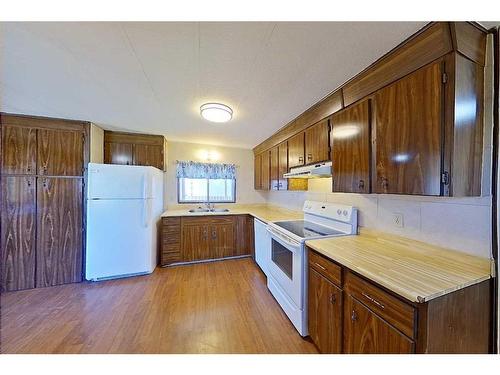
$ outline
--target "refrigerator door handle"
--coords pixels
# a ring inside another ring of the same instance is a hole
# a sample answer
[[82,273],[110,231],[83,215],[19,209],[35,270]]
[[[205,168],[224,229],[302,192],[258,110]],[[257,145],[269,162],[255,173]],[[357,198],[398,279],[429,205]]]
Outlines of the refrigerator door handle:
[[149,224],[151,217],[151,199],[144,199],[143,202],[143,224],[146,229],[149,225]]

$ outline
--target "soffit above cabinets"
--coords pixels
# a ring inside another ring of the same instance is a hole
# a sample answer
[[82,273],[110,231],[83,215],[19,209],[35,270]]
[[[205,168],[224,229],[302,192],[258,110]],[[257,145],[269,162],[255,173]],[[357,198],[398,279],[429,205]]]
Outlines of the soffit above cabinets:
[[[218,144],[251,148],[270,136],[286,123],[424,26],[426,22],[364,22],[276,23],[262,22],[196,23],[140,22],[118,23],[0,23],[0,111],[93,121],[106,129],[166,135],[171,140]],[[210,124],[199,116],[199,105],[209,101],[227,103],[234,111],[234,118],[226,124]]]

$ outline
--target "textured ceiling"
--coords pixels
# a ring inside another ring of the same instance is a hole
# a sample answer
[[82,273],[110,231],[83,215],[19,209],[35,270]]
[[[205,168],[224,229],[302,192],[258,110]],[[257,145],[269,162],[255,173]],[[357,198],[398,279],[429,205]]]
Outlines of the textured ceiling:
[[[0,23],[0,111],[94,121],[106,129],[162,134],[173,140],[251,148],[265,139],[286,123],[425,25],[425,22],[334,22],[314,23],[302,22],[270,23],[266,22],[246,23],[174,23],[170,22],[130,23]],[[198,106],[208,101],[220,101],[232,107],[235,114],[231,123],[213,124],[201,119]]]

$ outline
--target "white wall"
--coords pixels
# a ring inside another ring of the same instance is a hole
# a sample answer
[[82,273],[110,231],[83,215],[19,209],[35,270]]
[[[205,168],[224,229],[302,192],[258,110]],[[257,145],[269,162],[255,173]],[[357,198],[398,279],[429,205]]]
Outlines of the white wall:
[[185,208],[187,205],[179,205],[177,201],[177,183],[175,175],[176,160],[185,161],[198,161],[207,162],[207,152],[211,153],[212,159],[210,162],[233,163],[236,165],[237,176],[236,183],[236,204],[265,203],[265,193],[253,190],[253,168],[254,158],[252,150],[246,149],[217,146],[189,143],[168,141],[168,159],[166,177],[166,201],[168,209]]

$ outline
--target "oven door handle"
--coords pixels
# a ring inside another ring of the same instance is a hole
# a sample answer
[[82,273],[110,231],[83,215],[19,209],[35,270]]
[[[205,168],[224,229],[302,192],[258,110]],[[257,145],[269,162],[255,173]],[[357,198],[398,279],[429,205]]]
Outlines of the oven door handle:
[[284,246],[293,248],[294,252],[299,250],[300,248],[300,243],[293,240],[284,235],[280,234],[268,227],[266,229],[270,234],[272,239],[274,239],[279,242],[281,242]]

